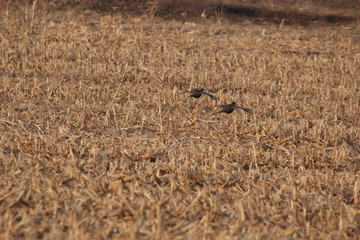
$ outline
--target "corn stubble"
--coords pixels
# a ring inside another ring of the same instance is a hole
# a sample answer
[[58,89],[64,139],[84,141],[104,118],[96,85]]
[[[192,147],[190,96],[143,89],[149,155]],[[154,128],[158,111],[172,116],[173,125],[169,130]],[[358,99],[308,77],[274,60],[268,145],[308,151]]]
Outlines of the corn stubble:
[[[355,239],[360,233],[359,176],[360,130],[359,100],[360,53],[359,26],[314,25],[308,27],[228,22],[224,19],[210,20],[203,19],[198,23],[186,23],[149,17],[124,18],[120,15],[101,15],[94,12],[79,13],[74,11],[47,13],[39,10],[32,16],[30,7],[27,12],[22,10],[6,11],[4,7],[1,21],[0,142],[0,239],[294,239]],[[237,110],[230,114],[214,114],[215,105],[234,101],[253,110],[252,114]],[[192,98],[178,93],[201,87],[211,90],[217,98],[216,102],[208,97]]]

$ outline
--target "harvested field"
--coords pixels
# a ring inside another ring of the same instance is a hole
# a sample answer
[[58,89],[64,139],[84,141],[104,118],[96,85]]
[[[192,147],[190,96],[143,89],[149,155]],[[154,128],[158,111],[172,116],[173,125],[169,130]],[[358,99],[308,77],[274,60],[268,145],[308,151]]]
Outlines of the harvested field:
[[[1,0],[0,8],[0,239],[360,239],[360,38],[360,9],[350,1],[299,1],[231,1],[213,2],[195,7],[183,1],[159,2],[136,1],[131,4],[125,1],[85,2],[76,4],[71,1],[35,1],[27,4],[21,1],[8,2]],[[230,114],[216,114],[220,109],[214,106],[234,102],[253,111],[236,109]],[[194,88],[203,88],[217,99],[206,97],[192,98],[184,92]]]

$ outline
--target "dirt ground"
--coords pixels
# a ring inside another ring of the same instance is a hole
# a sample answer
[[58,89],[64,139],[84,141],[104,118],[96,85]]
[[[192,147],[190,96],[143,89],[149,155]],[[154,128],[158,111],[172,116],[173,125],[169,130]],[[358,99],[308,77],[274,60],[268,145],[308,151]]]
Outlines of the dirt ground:
[[[195,4],[191,1],[61,1],[0,1],[0,239],[290,239],[359,239],[360,231],[360,3],[356,1],[296,1],[292,0],[206,1]],[[235,109],[231,114],[219,113],[220,106],[232,102],[252,110]],[[193,99],[186,91],[203,87],[214,99],[205,95]]]

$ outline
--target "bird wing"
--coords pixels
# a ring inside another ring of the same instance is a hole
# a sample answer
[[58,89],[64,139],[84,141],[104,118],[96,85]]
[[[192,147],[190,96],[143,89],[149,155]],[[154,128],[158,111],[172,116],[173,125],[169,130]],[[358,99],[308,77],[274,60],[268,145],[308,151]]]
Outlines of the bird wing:
[[185,93],[199,93],[204,94],[206,93],[202,91],[204,90],[199,88],[195,88],[193,89],[192,89],[188,91],[182,92]]
[[234,108],[238,108],[243,110],[247,112],[252,112],[252,110],[250,109],[239,106],[234,106]]
[[194,90],[189,90],[191,91],[185,91],[180,94],[191,93],[196,93],[198,91]]
[[215,105],[215,107],[225,108],[229,106],[230,105]]
[[212,99],[216,99],[216,96],[213,95],[203,91],[201,91],[201,93],[208,96]]

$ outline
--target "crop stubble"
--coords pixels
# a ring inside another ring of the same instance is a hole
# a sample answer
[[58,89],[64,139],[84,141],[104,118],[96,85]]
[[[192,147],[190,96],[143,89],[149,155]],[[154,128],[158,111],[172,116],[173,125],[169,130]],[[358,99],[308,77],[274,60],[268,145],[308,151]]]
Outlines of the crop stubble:
[[[102,239],[106,238],[143,239],[273,239],[311,238],[354,239],[360,234],[359,185],[359,120],[360,32],[357,24],[337,25],[326,24],[305,26],[245,22],[237,23],[221,18],[199,20],[195,22],[164,20],[149,15],[125,17],[120,14],[107,15],[90,11],[55,11],[50,14],[39,10],[32,14],[32,7],[4,12],[1,19],[0,118],[0,239]],[[214,105],[233,102],[254,110],[251,114],[236,110],[230,115],[214,115]],[[205,96],[195,100],[179,93],[195,87],[203,87],[219,98],[216,102]]]

